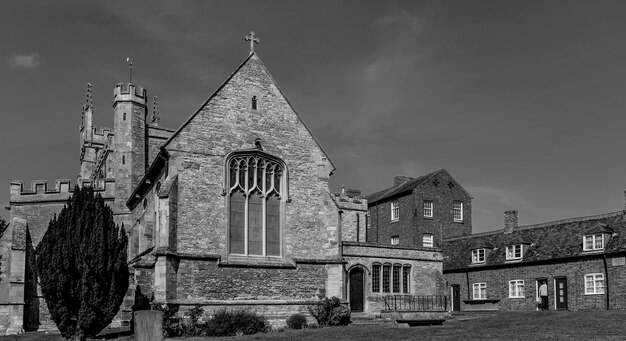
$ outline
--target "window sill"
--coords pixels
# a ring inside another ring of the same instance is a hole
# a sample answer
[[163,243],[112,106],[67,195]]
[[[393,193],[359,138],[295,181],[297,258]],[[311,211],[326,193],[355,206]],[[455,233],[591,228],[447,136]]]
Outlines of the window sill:
[[390,223],[394,223],[399,222],[399,219],[393,219],[395,220],[391,220]]
[[605,295],[605,293],[585,293],[584,296],[590,296],[601,295]]
[[501,300],[499,299],[474,299],[470,300],[463,300],[463,303],[468,304],[480,304],[489,303],[494,304],[499,302]]
[[462,220],[454,220],[453,222],[455,223],[462,224],[465,222]]
[[474,262],[470,263],[470,266],[477,266],[484,265],[487,263],[484,261],[482,262]]
[[288,262],[284,259],[279,257],[249,256],[240,256],[230,255],[224,261],[219,262],[218,267],[245,267],[268,268],[296,268],[296,265],[290,262]]
[[510,296],[507,298],[512,299],[525,299],[525,297],[512,297]]
[[599,253],[604,252],[604,248],[600,249],[596,249],[588,250],[583,250],[583,253]]
[[434,217],[432,216],[423,216],[424,219],[433,220],[434,220]]
[[522,258],[513,258],[511,259],[507,259],[504,261],[509,262],[520,262],[524,259]]

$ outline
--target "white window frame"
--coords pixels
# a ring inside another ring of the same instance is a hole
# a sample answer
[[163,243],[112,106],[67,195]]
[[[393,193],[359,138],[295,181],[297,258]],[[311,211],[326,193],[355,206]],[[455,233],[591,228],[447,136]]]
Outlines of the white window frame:
[[471,251],[471,263],[474,264],[478,264],[485,263],[486,259],[486,249],[482,248],[480,249],[475,249]]
[[[463,202],[461,201],[456,200],[454,201],[453,202],[453,218],[454,222],[463,222]],[[457,208],[457,203],[460,206],[458,207]]]
[[400,211],[399,205],[399,201],[397,200],[393,200],[390,205],[391,211],[391,221],[398,221],[399,219],[399,209]]
[[[604,248],[604,236],[603,232],[598,234],[588,235],[584,235],[583,238],[583,251],[594,251],[603,250]],[[591,242],[591,246],[590,248],[586,245],[589,240]],[[599,242],[601,246],[598,246],[598,242]]]
[[[506,248],[506,260],[521,260],[523,257],[523,248],[524,250],[523,244],[515,244],[513,245],[508,245]],[[516,256],[516,252],[517,254],[519,250],[519,256]]]
[[397,234],[396,236],[392,236],[391,239],[391,245],[398,245],[400,240],[399,236]]
[[434,247],[434,238],[433,234],[430,234],[426,233],[428,234],[423,234],[423,247]]
[[586,274],[584,277],[585,295],[594,295],[605,294],[605,278],[603,273],[592,273],[590,274]]
[[487,299],[486,286],[487,288],[486,283],[482,282],[478,283],[473,283],[473,299],[476,300],[483,300]]
[[434,204],[432,200],[424,200],[423,203],[423,216],[428,218],[432,218],[434,215]]
[[524,280],[513,280],[509,281],[509,298],[525,298],[525,293]]

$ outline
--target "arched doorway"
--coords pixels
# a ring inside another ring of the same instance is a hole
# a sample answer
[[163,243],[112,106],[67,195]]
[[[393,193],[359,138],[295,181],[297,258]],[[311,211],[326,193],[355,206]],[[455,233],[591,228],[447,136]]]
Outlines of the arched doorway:
[[350,270],[349,277],[349,300],[351,311],[356,312],[362,312],[364,308],[364,274],[363,269],[359,267],[356,267]]

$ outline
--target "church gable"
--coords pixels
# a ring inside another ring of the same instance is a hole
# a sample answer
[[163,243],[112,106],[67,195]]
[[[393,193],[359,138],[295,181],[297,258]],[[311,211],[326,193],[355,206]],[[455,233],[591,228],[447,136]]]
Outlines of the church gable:
[[258,138],[264,149],[271,153],[281,155],[288,154],[285,144],[296,145],[310,154],[306,157],[316,157],[315,163],[326,163],[325,168],[331,173],[335,168],[327,155],[283,94],[260,59],[253,52],[201,107],[196,113],[189,118],[164,146],[168,150],[218,154],[225,155],[233,150],[250,148]]
[[244,62],[188,121],[182,126],[164,146],[169,155],[169,175],[179,175],[179,193],[181,201],[178,207],[178,252],[219,254],[228,257],[277,257],[288,261],[298,258],[334,258],[338,256],[338,240],[336,214],[329,196],[328,179],[335,167],[283,95],[261,61],[255,54],[251,54]]

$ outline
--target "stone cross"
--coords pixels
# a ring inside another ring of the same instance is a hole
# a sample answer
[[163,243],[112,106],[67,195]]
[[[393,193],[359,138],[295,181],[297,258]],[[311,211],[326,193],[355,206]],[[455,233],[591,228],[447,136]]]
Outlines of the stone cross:
[[254,31],[251,31],[249,35],[244,36],[244,40],[250,42],[250,53],[251,55],[254,51],[254,44],[257,43],[257,44],[261,42],[260,41],[255,35]]

